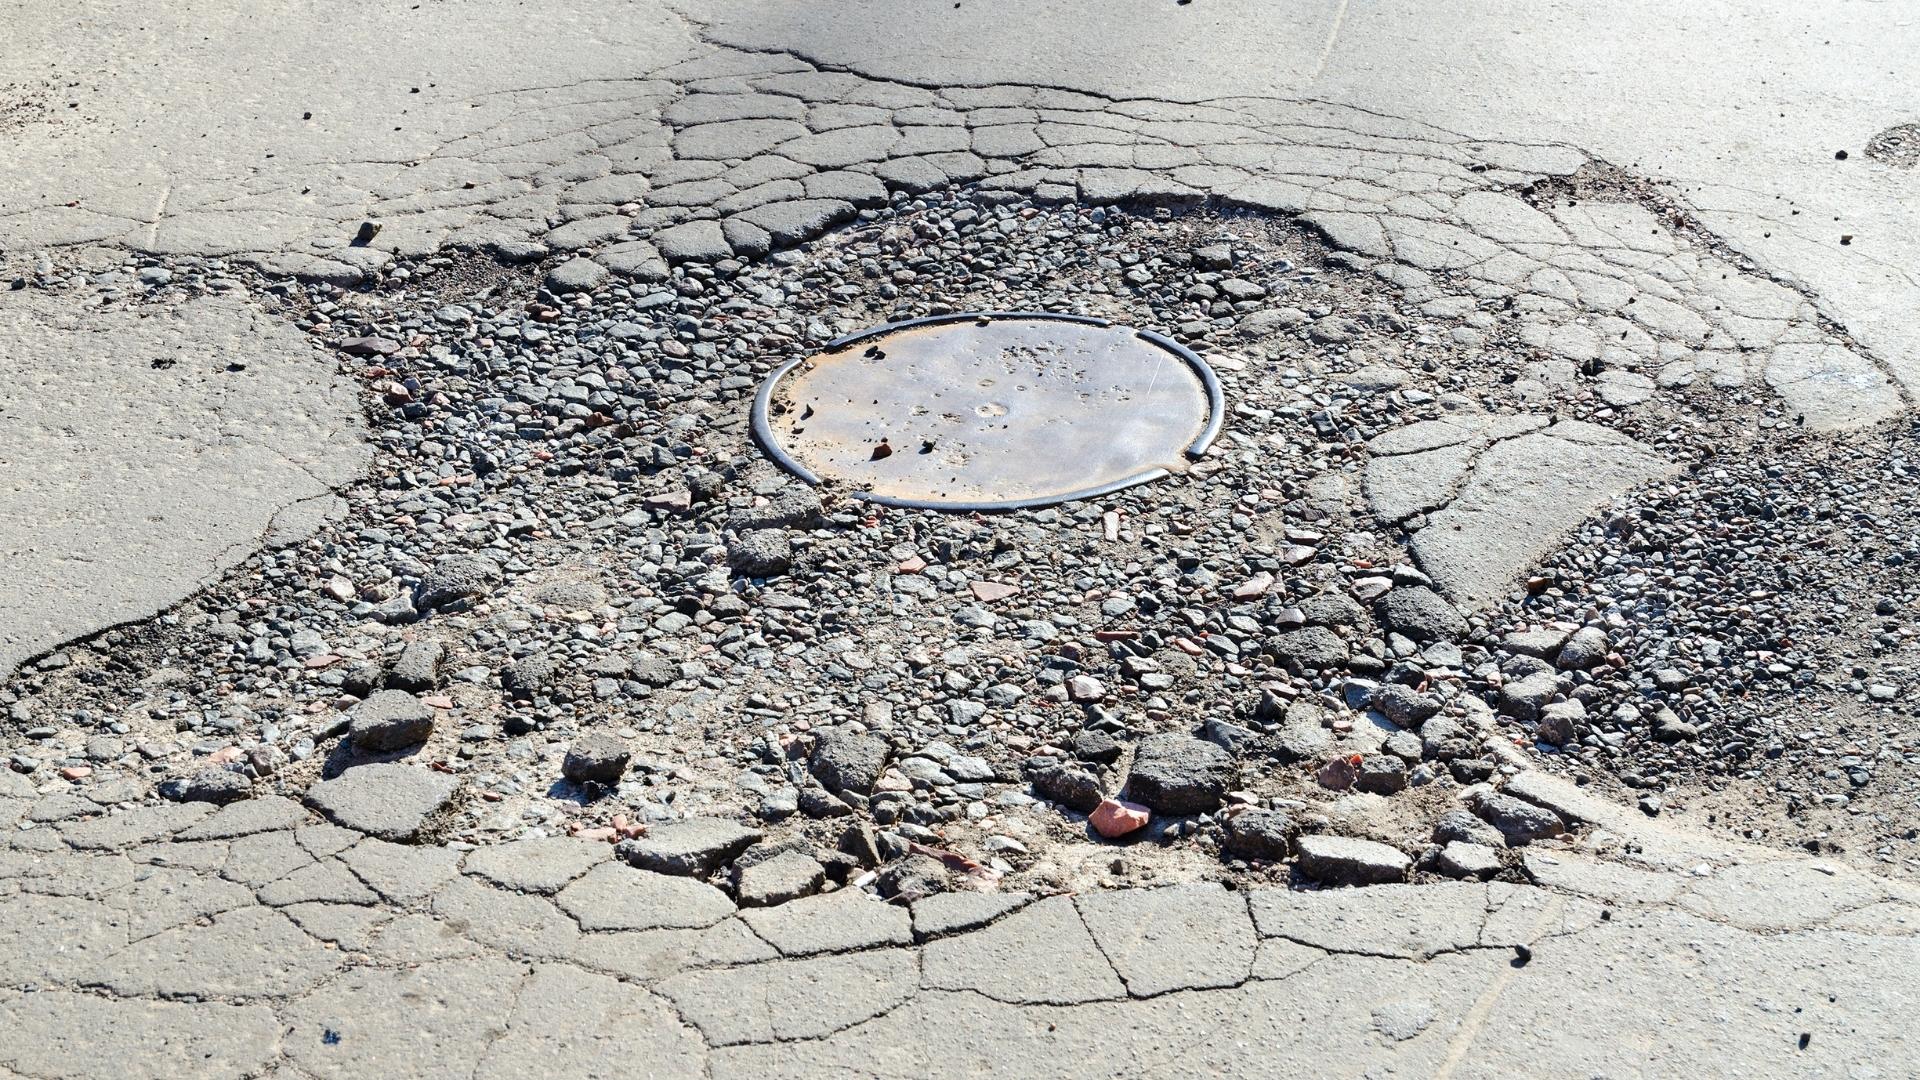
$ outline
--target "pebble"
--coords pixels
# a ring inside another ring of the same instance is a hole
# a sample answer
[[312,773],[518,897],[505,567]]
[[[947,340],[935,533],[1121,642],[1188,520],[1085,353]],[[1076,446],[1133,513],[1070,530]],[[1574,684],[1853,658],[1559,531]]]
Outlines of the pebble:
[[1150,819],[1150,811],[1145,805],[1109,798],[1101,799],[1089,816],[1090,823],[1099,835],[1108,839],[1115,839],[1135,832],[1145,827]]

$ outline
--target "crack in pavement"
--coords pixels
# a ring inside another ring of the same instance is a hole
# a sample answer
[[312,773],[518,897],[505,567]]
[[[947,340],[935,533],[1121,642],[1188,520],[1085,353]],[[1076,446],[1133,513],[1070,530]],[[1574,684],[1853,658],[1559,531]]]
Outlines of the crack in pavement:
[[[1496,970],[1494,979],[1477,998],[1449,1045],[1448,1053],[1436,1075],[1434,1080],[1448,1080],[1465,1060],[1474,1043],[1484,1029],[1498,999],[1523,968],[1510,965],[1506,968]],[[1533,926],[1535,935],[1558,915],[1564,906],[1564,900],[1557,896],[1552,896]]]

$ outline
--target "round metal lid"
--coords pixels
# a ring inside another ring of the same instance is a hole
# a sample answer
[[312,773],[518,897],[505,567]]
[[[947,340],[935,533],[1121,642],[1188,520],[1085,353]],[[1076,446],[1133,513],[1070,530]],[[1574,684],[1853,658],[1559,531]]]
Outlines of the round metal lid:
[[1218,431],[1223,412],[1222,394],[1212,371],[1195,353],[1160,335],[1085,317],[1039,313],[991,312],[939,316],[884,325],[836,340],[818,354],[782,365],[762,385],[754,403],[753,422],[757,439],[783,466],[813,484],[829,479],[845,484],[855,496],[888,505],[956,510],[1004,510],[1089,498],[1164,476],[1203,453]]

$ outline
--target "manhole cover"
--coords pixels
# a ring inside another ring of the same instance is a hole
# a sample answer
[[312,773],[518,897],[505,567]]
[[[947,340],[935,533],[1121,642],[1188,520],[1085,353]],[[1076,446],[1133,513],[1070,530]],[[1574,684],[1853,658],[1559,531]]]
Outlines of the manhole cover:
[[1029,313],[982,313],[932,317],[890,324],[831,342],[821,353],[782,365],[761,387],[754,406],[755,434],[782,465],[810,482],[841,481],[860,497],[888,505],[965,510],[1012,509],[1092,497],[1158,478],[1204,452],[1218,430],[1223,408],[1217,380],[1198,355],[1159,335],[1085,317]]

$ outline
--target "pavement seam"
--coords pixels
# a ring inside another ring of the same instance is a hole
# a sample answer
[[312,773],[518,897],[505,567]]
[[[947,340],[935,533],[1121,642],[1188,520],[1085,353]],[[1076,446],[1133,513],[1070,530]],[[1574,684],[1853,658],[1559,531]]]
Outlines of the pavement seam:
[[1139,998],[1143,996],[1135,993],[1125,975],[1117,967],[1088,922],[1079,902],[1079,896],[1070,897],[1070,903],[1075,914],[1090,942],[1114,975],[1129,998]]
[[[1462,1025],[1450,1041],[1448,1054],[1434,1075],[1434,1080],[1448,1080],[1465,1059],[1478,1035],[1490,1018],[1498,999],[1507,986],[1518,974],[1521,969],[1510,964],[1497,970],[1492,980],[1463,1019]],[[1542,931],[1565,907],[1565,899],[1557,894],[1549,894],[1551,898],[1535,922],[1528,940],[1538,940]]]

